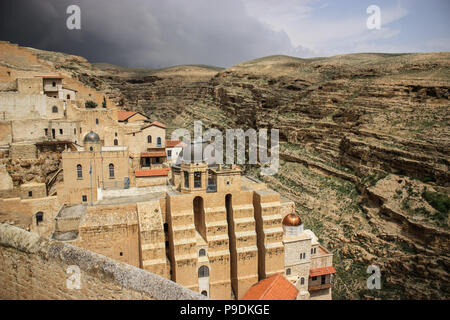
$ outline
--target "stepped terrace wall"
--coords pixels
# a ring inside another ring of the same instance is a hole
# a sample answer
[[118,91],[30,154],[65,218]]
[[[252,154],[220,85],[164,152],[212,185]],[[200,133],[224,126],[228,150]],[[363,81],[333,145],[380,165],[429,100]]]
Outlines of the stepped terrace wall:
[[[56,241],[49,241],[25,230],[5,224],[0,224],[0,284],[0,299],[17,299],[22,300],[33,299],[118,299],[183,300],[206,299],[206,297],[185,288],[171,281],[146,271],[111,259],[84,249]],[[73,270],[79,267],[80,283],[79,289],[70,289],[74,274],[69,271],[71,266],[77,266]]]

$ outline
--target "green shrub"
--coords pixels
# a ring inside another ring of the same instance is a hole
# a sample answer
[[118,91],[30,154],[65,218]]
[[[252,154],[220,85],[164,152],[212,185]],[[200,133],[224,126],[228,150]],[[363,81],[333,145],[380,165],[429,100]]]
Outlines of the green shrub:
[[97,107],[97,103],[93,101],[89,100],[85,102],[85,107],[88,108],[95,108]]
[[425,189],[422,195],[423,198],[435,209],[440,212],[443,216],[443,217],[447,217],[450,209],[450,199],[447,195],[437,192],[432,192]]

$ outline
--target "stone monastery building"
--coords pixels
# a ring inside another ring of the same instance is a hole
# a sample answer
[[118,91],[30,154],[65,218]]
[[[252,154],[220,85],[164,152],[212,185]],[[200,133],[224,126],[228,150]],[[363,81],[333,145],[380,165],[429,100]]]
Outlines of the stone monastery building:
[[[254,286],[270,277],[283,275],[296,289],[290,291],[296,299],[331,299],[332,279],[335,270],[332,265],[332,254],[322,246],[311,230],[305,230],[301,218],[295,212],[295,204],[267,187],[265,183],[246,175],[235,165],[208,165],[201,157],[194,161],[187,160],[186,155],[200,143],[202,151],[206,142],[196,141],[189,145],[166,139],[166,126],[139,113],[102,105],[102,96],[58,75],[38,74],[29,77],[16,77],[14,90],[0,91],[0,181],[0,216],[51,240],[64,241],[157,274],[213,299],[241,299]],[[88,100],[96,101],[97,107],[88,107]]]

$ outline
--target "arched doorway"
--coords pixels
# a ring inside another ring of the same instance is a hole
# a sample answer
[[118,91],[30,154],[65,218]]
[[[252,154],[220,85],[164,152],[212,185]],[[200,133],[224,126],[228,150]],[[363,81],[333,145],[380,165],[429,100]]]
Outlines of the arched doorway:
[[39,225],[40,222],[43,222],[44,214],[42,211],[38,211],[40,212],[36,213],[36,225]]
[[198,196],[194,198],[193,202],[194,220],[196,230],[203,238],[206,242],[206,226],[205,222],[204,203],[203,198]]

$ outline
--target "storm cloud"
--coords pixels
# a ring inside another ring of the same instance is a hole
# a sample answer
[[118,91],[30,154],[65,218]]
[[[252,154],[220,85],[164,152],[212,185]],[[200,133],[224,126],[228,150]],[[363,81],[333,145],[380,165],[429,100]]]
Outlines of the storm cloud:
[[[0,2],[0,39],[45,50],[65,52],[82,56],[93,62],[106,62],[124,66],[157,68],[182,64],[202,64],[226,67],[248,60],[274,54],[301,55],[308,50],[300,46],[294,47],[285,31],[275,31],[259,20],[249,15],[242,0],[128,0],[78,0],[16,0]],[[69,30],[66,26],[66,21],[69,16],[66,12],[68,6],[76,4],[81,8],[81,30]]]

